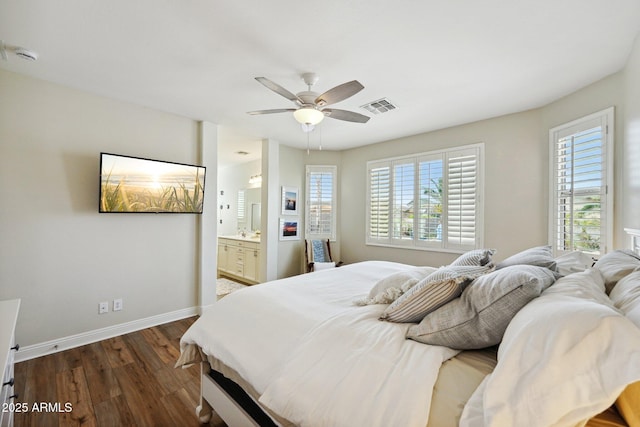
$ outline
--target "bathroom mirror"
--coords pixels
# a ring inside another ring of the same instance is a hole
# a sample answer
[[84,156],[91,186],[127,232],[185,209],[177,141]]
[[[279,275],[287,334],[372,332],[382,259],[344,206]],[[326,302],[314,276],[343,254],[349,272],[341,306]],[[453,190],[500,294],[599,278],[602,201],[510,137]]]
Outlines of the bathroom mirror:
[[238,214],[237,221],[239,230],[255,231],[260,230],[261,216],[261,188],[246,188],[238,191]]
[[261,229],[261,204],[259,203],[252,203],[251,206],[251,231],[254,232]]

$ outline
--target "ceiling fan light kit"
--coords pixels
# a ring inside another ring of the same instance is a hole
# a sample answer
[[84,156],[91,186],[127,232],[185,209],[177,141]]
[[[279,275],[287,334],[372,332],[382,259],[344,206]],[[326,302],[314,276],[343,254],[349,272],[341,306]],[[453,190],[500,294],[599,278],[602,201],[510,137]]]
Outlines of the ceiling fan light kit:
[[320,123],[324,119],[325,115],[320,111],[314,108],[310,107],[303,107],[293,112],[294,118],[301,124],[312,125],[316,125]]
[[255,115],[271,114],[276,113],[293,112],[294,119],[302,125],[303,131],[309,132],[327,116],[334,119],[358,123],[366,123],[370,117],[355,112],[344,110],[325,108],[327,106],[337,103],[350,97],[364,89],[362,84],[355,80],[337,86],[319,95],[310,89],[319,79],[315,73],[304,73],[301,77],[308,86],[308,90],[294,94],[276,83],[264,77],[255,77],[257,81],[274,92],[295,103],[298,108],[261,110],[248,112],[248,114]]

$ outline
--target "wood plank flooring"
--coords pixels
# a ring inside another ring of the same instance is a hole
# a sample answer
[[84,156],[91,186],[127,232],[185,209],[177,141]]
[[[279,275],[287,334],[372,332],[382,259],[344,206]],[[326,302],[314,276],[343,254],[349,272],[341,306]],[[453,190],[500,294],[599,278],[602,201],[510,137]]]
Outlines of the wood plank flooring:
[[[199,366],[193,366],[187,369],[175,369],[174,365],[179,355],[179,339],[197,317],[192,317],[46,356],[15,364],[15,392],[19,395],[14,403],[27,403],[29,410],[25,413],[15,413],[15,427],[34,426],[40,427],[69,426],[151,426],[155,427],[192,426],[201,426],[195,414],[200,392]],[[49,406],[41,411],[33,411],[33,404],[59,404],[59,408]],[[66,403],[71,403],[72,411],[65,412]]]

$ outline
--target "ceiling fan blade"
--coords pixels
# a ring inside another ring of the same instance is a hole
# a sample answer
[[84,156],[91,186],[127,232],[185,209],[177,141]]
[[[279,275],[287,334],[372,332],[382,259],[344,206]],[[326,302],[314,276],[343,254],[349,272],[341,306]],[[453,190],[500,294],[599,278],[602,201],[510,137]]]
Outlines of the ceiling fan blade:
[[354,80],[335,87],[327,91],[321,95],[316,98],[315,104],[321,107],[327,105],[333,104],[339,102],[352,96],[362,90],[364,86],[356,80]]
[[335,119],[352,122],[361,123],[366,123],[370,118],[370,117],[354,112],[345,110],[335,109],[323,109],[322,112],[328,117]]
[[260,110],[247,112],[247,114],[253,115],[257,115],[270,114],[276,113],[293,112],[297,110],[295,108],[291,108],[289,109],[280,109]]
[[255,79],[269,89],[282,96],[296,103],[303,104],[302,100],[292,93],[286,89],[274,82],[264,77],[256,77]]

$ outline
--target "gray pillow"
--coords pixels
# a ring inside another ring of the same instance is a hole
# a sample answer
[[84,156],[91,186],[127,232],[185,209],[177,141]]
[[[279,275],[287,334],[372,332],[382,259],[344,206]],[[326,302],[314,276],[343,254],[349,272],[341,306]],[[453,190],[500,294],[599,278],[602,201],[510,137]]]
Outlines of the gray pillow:
[[423,279],[388,306],[379,319],[395,322],[419,322],[425,315],[442,306],[460,295],[466,286],[474,279],[493,270],[494,264],[489,264],[485,266],[449,266],[440,268]]
[[461,296],[427,315],[420,323],[409,328],[407,338],[427,344],[439,345],[461,350],[483,348],[498,344],[513,316],[530,301],[538,296],[557,279],[554,272],[545,267],[522,265],[515,265],[476,278],[463,292]]
[[450,264],[450,266],[482,266],[486,265],[490,263],[492,259],[492,255],[495,253],[495,249],[476,249],[467,252],[463,254]]
[[544,267],[548,268],[554,271],[556,270],[556,262],[553,256],[551,246],[546,245],[537,247],[530,248],[513,255],[502,261],[496,265],[496,270],[515,265],[528,265]]

